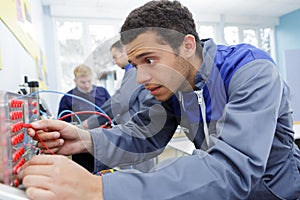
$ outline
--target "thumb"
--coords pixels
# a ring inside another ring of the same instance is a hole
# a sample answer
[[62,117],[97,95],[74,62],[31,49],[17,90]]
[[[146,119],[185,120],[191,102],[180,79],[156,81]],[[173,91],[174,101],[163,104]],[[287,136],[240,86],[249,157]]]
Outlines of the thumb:
[[68,125],[66,122],[59,120],[43,119],[45,120],[36,121],[31,123],[32,128],[38,130],[46,130],[59,131],[61,130]]

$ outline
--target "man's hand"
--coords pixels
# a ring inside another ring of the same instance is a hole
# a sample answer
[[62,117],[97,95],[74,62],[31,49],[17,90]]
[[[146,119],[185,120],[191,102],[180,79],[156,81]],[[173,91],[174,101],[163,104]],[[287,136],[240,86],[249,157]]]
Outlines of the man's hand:
[[28,134],[32,137],[39,142],[38,147],[45,150],[44,153],[50,153],[45,146],[46,146],[53,152],[59,154],[65,155],[69,155],[78,153],[87,152],[93,154],[93,149],[92,140],[90,135],[88,131],[78,128],[75,126],[66,122],[58,120],[51,120],[47,119],[31,123],[32,128],[28,128]]
[[102,180],[101,176],[96,176],[90,173],[82,167],[71,160],[64,156],[54,155],[39,155],[32,158],[23,166],[18,174],[18,178],[23,181],[23,183],[26,188],[26,194],[30,199],[37,200],[41,199],[50,200],[71,199],[76,200],[82,199],[101,200],[103,199]]
[[88,125],[87,120],[84,120],[82,123],[82,125],[85,129],[89,129]]

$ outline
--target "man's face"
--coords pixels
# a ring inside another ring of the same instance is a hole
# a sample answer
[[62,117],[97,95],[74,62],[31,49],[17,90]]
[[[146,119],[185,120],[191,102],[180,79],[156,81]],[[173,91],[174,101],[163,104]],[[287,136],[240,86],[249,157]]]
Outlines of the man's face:
[[163,102],[169,99],[176,91],[181,90],[183,86],[189,84],[187,80],[190,74],[190,65],[185,58],[175,54],[172,48],[166,43],[158,42],[160,41],[157,35],[153,32],[146,32],[141,34],[135,39],[131,42],[125,46],[127,53],[129,61],[137,68],[137,79],[138,83],[143,84],[157,100]]
[[115,63],[116,64],[121,68],[123,69],[128,63],[128,58],[125,51],[119,50],[121,49],[115,48],[114,47],[111,49],[111,53]]
[[78,76],[80,77],[76,77],[74,80],[75,83],[78,88],[82,91],[86,93],[89,93],[91,91],[92,87],[92,76]]

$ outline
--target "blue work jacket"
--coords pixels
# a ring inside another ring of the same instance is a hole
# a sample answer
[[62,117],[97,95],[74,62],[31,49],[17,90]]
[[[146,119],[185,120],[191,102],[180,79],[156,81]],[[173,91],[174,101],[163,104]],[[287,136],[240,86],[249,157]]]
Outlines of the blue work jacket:
[[294,141],[292,110],[290,106],[290,90],[279,74],[274,62],[267,53],[248,44],[243,44],[232,46],[217,45],[210,39],[203,42],[203,61],[195,78],[196,89],[186,92],[179,92],[167,101],[160,104],[155,104],[147,110],[138,113],[125,125],[117,126],[110,130],[95,129],[91,131],[94,147],[94,156],[106,163],[113,165],[140,161],[148,159],[161,153],[172,137],[178,125],[188,128],[187,136],[195,145],[196,149],[191,156],[185,156],[169,160],[160,164],[149,173],[125,172],[121,171],[103,176],[104,199],[154,199],[158,200],[167,199],[215,199],[296,199],[300,197],[300,152]]

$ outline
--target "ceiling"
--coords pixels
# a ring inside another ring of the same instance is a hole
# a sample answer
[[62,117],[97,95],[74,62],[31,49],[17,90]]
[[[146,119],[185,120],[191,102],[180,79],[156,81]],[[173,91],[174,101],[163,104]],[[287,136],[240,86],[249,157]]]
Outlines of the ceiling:
[[[300,8],[300,0],[180,0],[181,3],[189,8],[194,15],[202,15],[200,16],[209,15],[241,15],[265,17],[279,17]],[[58,15],[67,16],[77,15],[80,17],[103,17],[104,14],[108,18],[125,18],[131,10],[149,1],[150,0],[42,0],[43,5],[49,6],[53,15],[60,16]]]

